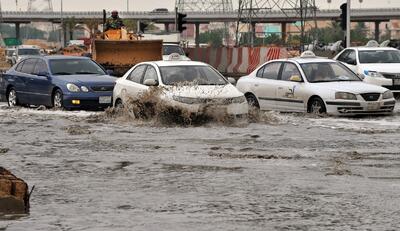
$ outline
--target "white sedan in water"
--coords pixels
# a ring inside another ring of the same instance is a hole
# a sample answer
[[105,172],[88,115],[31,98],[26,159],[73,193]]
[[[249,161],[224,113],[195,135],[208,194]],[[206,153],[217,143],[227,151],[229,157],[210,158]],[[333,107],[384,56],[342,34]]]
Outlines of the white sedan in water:
[[144,62],[137,65],[132,68],[121,78],[116,81],[113,96],[114,102],[114,106],[122,106],[127,103],[130,99],[138,99],[146,92],[150,89],[155,87],[161,91],[159,98],[164,101],[168,106],[184,108],[192,113],[208,111],[216,111],[225,113],[231,115],[246,115],[248,112],[248,105],[243,93],[238,90],[230,83],[231,79],[228,80],[212,67],[204,63],[191,61],[156,61],[154,62]]
[[308,53],[298,58],[270,61],[263,65],[247,76],[240,78],[237,84],[237,88],[244,93],[250,105],[257,107],[263,110],[294,111],[296,112],[325,113],[336,115],[384,114],[392,114],[396,102],[391,91],[382,87],[365,83],[347,67],[339,62],[327,59],[314,57],[315,55]]
[[394,48],[382,47],[351,47],[344,50],[333,59],[340,61],[364,79],[364,82],[377,85],[382,86],[391,90],[395,93],[400,93],[400,51]]

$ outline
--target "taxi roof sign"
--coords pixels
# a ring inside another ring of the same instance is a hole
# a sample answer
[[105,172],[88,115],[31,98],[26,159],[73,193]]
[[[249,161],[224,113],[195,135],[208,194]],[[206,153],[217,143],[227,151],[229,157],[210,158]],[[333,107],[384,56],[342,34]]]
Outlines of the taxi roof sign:
[[168,60],[171,61],[182,61],[181,55],[178,53],[173,53],[169,55]]
[[315,58],[317,57],[314,52],[310,51],[305,51],[299,56],[302,58]]
[[374,40],[371,40],[367,42],[366,47],[379,47],[379,43],[378,42]]

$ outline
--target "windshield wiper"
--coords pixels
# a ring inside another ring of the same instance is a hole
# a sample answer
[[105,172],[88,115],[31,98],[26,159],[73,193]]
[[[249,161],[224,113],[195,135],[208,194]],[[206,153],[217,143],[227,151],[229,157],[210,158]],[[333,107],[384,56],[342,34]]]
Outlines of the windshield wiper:
[[58,73],[53,73],[53,75],[72,75],[72,73],[64,72],[56,72]]
[[94,74],[99,75],[99,73],[87,72],[77,72],[74,74],[91,74],[89,75]]
[[318,81],[314,81],[311,83],[316,83],[329,82],[333,82],[336,80],[320,80]]

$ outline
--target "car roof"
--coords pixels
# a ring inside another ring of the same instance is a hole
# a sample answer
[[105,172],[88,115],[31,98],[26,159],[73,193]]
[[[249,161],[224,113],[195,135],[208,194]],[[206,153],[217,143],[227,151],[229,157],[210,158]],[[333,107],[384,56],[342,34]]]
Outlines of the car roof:
[[149,62],[161,67],[168,66],[208,66],[208,64],[200,62],[194,61],[155,61],[153,62]]
[[324,63],[333,62],[337,62],[337,61],[330,59],[322,57],[309,57],[305,58],[299,57],[295,57],[293,58],[283,59],[279,61],[291,61],[296,62],[300,64],[309,63]]
[[179,46],[179,47],[181,46],[177,43],[163,43],[163,45],[172,46]]
[[397,49],[390,47],[350,47],[346,49],[353,49],[361,51],[376,50],[397,50]]
[[90,59],[90,58],[82,56],[72,56],[56,55],[51,55],[49,56],[40,56],[43,58],[49,60],[54,60],[71,59]]

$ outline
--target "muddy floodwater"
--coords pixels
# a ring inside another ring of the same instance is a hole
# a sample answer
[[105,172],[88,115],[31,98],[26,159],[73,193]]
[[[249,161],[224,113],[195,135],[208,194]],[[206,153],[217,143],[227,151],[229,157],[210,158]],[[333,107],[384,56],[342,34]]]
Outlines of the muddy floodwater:
[[95,119],[103,112],[59,111],[28,109],[8,109],[4,104],[0,106],[0,165],[6,168],[36,187],[32,195],[30,214],[18,217],[4,216],[0,218],[0,230],[97,230],[316,230],[400,230],[400,113],[397,108],[395,115],[387,117],[341,118],[324,117],[320,118],[299,114],[266,113],[266,119],[256,123],[234,125],[230,124],[211,123],[200,126],[162,126],[144,121],[109,121]]

